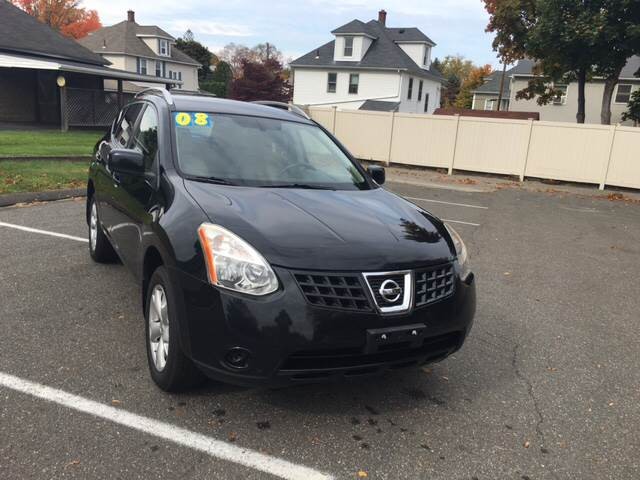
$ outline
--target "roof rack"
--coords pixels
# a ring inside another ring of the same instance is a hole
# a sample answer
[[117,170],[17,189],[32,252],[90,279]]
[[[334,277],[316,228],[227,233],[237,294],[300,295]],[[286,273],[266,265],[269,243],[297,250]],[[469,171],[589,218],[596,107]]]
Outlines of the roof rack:
[[299,107],[291,103],[287,103],[283,102],[267,100],[258,100],[251,103],[259,104],[271,107],[290,111],[291,112],[308,120],[312,119]]
[[167,89],[160,87],[150,87],[144,89],[140,91],[135,94],[134,98],[138,98],[144,94],[154,94],[162,96],[169,105],[173,105],[174,103],[173,98],[171,94]]

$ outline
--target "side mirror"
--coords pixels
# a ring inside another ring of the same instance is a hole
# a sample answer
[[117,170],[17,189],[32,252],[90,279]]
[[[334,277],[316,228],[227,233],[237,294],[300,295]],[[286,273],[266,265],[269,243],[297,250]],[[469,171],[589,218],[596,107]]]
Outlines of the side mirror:
[[373,179],[377,184],[381,185],[385,183],[386,177],[385,168],[380,166],[372,166],[367,167],[367,171]]
[[144,157],[142,153],[136,150],[128,149],[114,149],[110,151],[108,161],[109,167],[113,172],[137,175],[142,175],[144,172]]

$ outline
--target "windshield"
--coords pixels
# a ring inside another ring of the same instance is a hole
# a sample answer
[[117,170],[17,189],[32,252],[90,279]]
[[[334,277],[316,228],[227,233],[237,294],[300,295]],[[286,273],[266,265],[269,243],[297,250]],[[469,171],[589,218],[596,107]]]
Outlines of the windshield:
[[175,112],[172,117],[176,132],[178,161],[181,172],[188,176],[240,185],[265,187],[320,188],[347,190],[368,189],[368,185],[363,176],[349,159],[318,126],[267,118],[198,112]]

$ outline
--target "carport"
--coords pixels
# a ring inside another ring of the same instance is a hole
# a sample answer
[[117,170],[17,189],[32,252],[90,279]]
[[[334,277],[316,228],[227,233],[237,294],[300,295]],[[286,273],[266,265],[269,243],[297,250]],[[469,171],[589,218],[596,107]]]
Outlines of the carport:
[[[8,2],[0,1],[0,123],[53,126],[59,126],[64,130],[72,127],[92,127],[109,125],[128,96],[123,90],[123,82],[136,82],[144,84],[179,85],[181,81],[109,68],[110,63],[101,56],[90,51],[72,39],[65,37]],[[105,89],[105,82],[107,86],[114,85],[111,90]]]

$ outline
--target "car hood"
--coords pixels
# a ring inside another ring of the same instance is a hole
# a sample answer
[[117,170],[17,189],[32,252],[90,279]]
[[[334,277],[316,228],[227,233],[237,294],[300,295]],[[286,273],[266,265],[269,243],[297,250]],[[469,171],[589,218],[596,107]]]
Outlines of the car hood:
[[214,185],[185,179],[186,188],[212,222],[232,231],[251,244],[273,265],[296,269],[344,271],[389,271],[407,269],[446,262],[453,258],[452,248],[445,238],[445,230],[440,221],[415,205],[381,188],[362,191],[346,191],[260,188]]

